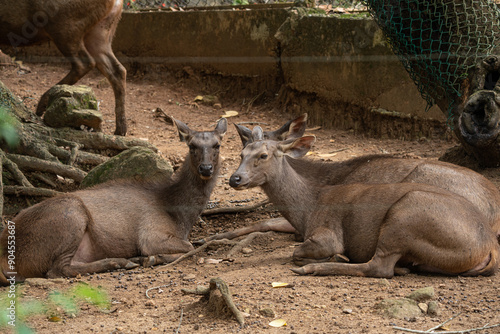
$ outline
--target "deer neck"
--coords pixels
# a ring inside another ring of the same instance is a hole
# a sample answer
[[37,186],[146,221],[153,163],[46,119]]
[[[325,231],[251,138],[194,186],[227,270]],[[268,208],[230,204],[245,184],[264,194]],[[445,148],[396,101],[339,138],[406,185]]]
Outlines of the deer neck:
[[283,164],[273,178],[269,179],[266,183],[261,186],[264,191],[270,200],[280,212],[291,224],[296,230],[303,234],[306,226],[305,223],[311,214],[319,195],[319,187],[306,177],[305,173],[297,171],[289,162],[290,158],[284,157],[282,160]]
[[210,179],[206,180],[202,180],[192,166],[188,156],[178,172],[173,176],[173,182],[162,191],[163,195],[163,201],[165,201],[166,210],[178,225],[178,233],[186,239],[201,213],[206,207],[217,181],[219,172],[219,161],[215,166],[214,173]]

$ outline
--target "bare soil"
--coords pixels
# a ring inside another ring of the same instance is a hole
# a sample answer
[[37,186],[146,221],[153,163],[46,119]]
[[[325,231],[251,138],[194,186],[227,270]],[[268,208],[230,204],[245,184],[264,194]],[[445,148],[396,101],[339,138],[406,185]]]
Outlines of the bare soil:
[[[30,318],[28,324],[39,333],[296,333],[394,333],[393,325],[424,331],[456,316],[446,327],[451,330],[462,330],[500,323],[500,276],[469,278],[411,274],[390,279],[298,276],[292,272],[291,254],[298,244],[293,235],[270,232],[256,238],[243,253],[238,253],[227,261],[228,246],[206,250],[174,266],[163,266],[91,275],[38,285],[23,284],[20,288],[24,300],[45,300],[52,290],[66,291],[78,281],[105,288],[111,301],[111,309],[103,311],[92,305],[82,304],[79,313],[69,315],[58,309],[49,314],[40,314]],[[129,74],[127,92],[127,113],[130,136],[147,139],[159,148],[163,157],[178,165],[187,151],[185,144],[180,142],[174,128],[154,116],[157,108],[197,129],[212,129],[217,119],[228,110],[238,110],[239,116],[229,118],[230,122],[259,122],[262,127],[275,129],[294,116],[275,111],[275,101],[262,101],[247,106],[254,96],[222,97],[220,109],[194,102],[196,95],[219,94],[205,89],[202,80],[184,75],[156,72]],[[355,136],[349,131],[316,129],[310,132],[318,137],[310,159],[341,160],[372,153],[386,153],[435,159],[457,143],[423,138],[417,141],[384,140]],[[66,74],[67,66],[27,64],[31,72],[11,66],[0,68],[0,79],[33,110],[42,93]],[[228,186],[228,179],[239,163],[241,144],[235,128],[230,125],[222,151],[224,160],[219,181],[212,198],[212,206],[229,207],[254,204],[266,198],[259,189],[236,192]],[[436,290],[435,300],[439,303],[439,314],[433,317],[426,315],[404,319],[392,319],[378,313],[375,307],[382,299],[403,297],[417,289],[430,286]],[[236,306],[246,314],[244,327],[240,327],[234,317],[210,311],[200,297],[181,293],[181,288],[194,288],[198,285],[208,286],[209,279],[219,277],[229,284]],[[248,213],[208,216],[196,224],[190,237],[192,241],[217,233],[248,225],[279,214],[268,206]],[[114,132],[114,100],[111,87],[98,72],[92,72],[79,83],[93,87],[105,118],[104,133]],[[500,185],[499,169],[480,170],[496,184]],[[287,325],[280,328],[269,327],[269,322],[278,318],[285,319]],[[272,288],[272,282],[287,282],[292,288]],[[499,326],[481,333],[500,333]],[[165,286],[149,291],[150,299],[145,295],[148,288]],[[273,314],[264,314],[263,309],[271,309]]]

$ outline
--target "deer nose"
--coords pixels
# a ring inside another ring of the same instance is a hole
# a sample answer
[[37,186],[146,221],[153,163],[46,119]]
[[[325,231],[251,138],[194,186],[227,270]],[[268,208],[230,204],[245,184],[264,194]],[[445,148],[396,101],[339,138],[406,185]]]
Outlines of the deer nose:
[[229,184],[232,187],[238,187],[240,184],[242,179],[241,176],[234,174],[230,177]]
[[198,171],[200,175],[207,177],[211,176],[213,173],[213,165],[209,164],[202,164],[200,165],[199,166]]

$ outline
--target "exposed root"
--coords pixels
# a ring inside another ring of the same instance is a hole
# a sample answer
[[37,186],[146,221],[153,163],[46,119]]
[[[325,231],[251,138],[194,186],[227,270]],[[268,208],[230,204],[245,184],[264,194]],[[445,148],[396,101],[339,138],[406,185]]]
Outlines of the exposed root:
[[240,241],[236,243],[236,244],[227,254],[227,258],[231,258],[235,255],[234,254],[240,251],[245,247],[249,245],[257,236],[263,235],[268,233],[270,232],[253,232]]
[[209,209],[205,210],[200,214],[204,216],[219,214],[229,214],[245,212],[254,210],[269,203],[269,200],[265,200],[257,203],[253,205],[248,206],[234,207],[221,208]]
[[[243,316],[234,303],[231,294],[227,285],[222,279],[218,278],[212,278],[208,288],[199,287],[193,290],[189,289],[181,289],[182,292],[186,294],[191,294],[200,295],[208,297],[208,308],[214,309],[219,315],[222,311],[225,306],[236,318],[241,327],[244,325],[244,320]],[[215,294],[218,290],[221,294],[224,305],[221,306],[219,300],[221,299]]]
[[4,185],[3,188],[3,194],[20,196],[18,195],[33,196],[52,197],[60,194],[62,193],[54,190],[43,188],[26,187],[18,186],[8,186]]
[[223,240],[212,240],[195,249],[184,254],[178,258],[174,261],[164,265],[165,266],[172,266],[176,264],[177,264],[183,260],[196,254],[204,250],[208,247],[212,245],[232,245],[236,243],[237,242],[225,239],[221,239]]

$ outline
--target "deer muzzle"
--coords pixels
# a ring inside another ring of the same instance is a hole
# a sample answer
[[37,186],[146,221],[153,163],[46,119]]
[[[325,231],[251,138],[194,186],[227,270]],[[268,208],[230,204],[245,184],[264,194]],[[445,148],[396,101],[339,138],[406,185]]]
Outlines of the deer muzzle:
[[237,190],[242,190],[247,188],[248,184],[248,182],[244,182],[244,177],[243,177],[239,174],[235,173],[230,177],[229,181],[229,185],[233,188]]
[[201,178],[204,179],[209,179],[212,177],[214,170],[214,168],[212,164],[200,164],[198,168],[198,173],[199,173]]

